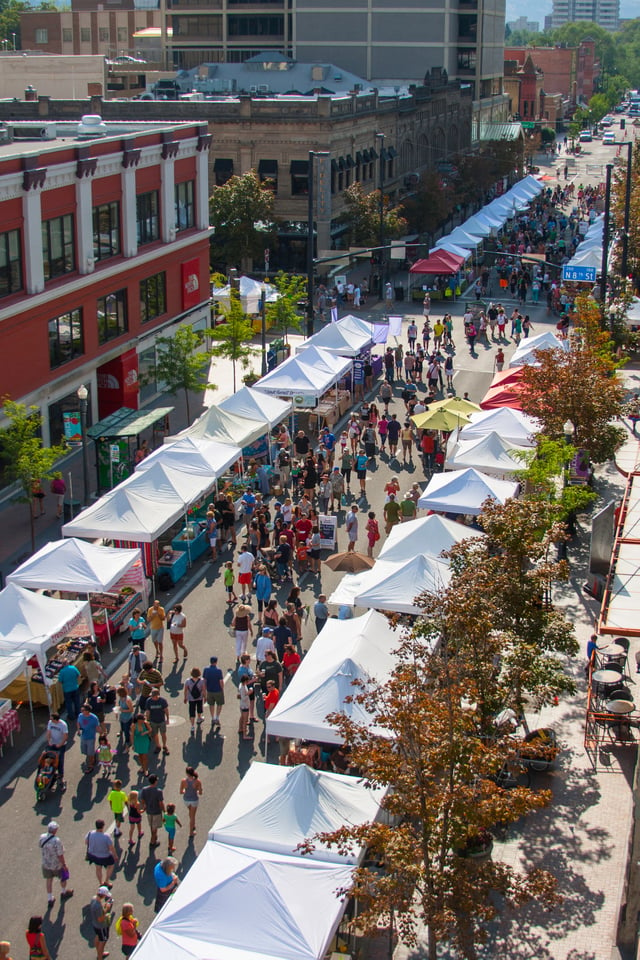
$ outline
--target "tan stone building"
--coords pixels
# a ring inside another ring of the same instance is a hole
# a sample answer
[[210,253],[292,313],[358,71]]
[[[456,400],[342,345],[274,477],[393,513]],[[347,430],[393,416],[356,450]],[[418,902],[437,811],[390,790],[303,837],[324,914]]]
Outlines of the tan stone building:
[[316,220],[318,251],[341,247],[343,231],[339,218],[344,209],[344,190],[358,179],[367,192],[378,188],[381,150],[384,154],[384,191],[397,201],[415,190],[420,173],[471,148],[472,112],[472,89],[437,75],[424,86],[412,89],[409,96],[382,99],[376,91],[364,94],[267,97],[245,96],[192,101],[135,101],[99,100],[70,102],[41,98],[35,103],[0,103],[0,120],[11,121],[13,116],[51,120],[98,112],[106,121],[143,120],[207,121],[213,141],[209,157],[211,190],[234,174],[242,174],[254,169],[264,181],[272,181],[276,196],[276,212],[281,224],[278,255],[283,266],[303,268],[307,234],[307,175],[310,150],[326,153],[317,195]]

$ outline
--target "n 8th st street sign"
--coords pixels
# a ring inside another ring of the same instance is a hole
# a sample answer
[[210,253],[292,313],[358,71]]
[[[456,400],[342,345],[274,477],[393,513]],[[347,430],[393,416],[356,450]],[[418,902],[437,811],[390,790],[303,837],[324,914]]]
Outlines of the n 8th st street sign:
[[575,266],[565,265],[562,271],[562,280],[565,282],[574,282],[595,283],[596,279],[596,267]]

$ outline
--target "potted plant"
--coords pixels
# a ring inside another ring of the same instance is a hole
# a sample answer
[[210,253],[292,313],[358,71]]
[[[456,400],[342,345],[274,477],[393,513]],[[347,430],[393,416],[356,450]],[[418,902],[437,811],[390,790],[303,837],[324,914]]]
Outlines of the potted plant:
[[462,846],[456,849],[456,853],[463,858],[479,860],[487,860],[491,855],[493,844],[493,838],[490,832],[484,828],[480,828],[468,836],[466,841]]

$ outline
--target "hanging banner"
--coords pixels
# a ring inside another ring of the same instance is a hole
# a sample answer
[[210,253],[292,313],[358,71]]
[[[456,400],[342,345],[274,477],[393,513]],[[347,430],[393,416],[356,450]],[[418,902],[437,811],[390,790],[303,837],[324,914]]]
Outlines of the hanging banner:
[[81,420],[79,411],[63,411],[64,436],[67,442],[72,443],[80,443],[82,439]]

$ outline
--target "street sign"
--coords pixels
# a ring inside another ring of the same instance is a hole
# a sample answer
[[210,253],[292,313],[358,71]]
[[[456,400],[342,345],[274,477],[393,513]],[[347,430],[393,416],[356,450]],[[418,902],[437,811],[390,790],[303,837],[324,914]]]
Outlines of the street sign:
[[115,443],[110,445],[110,458],[112,463],[120,463],[120,448],[119,444]]
[[526,130],[530,130],[535,129],[535,122],[525,121],[521,121],[521,127]]
[[575,266],[565,265],[562,271],[562,280],[568,282],[572,282],[595,283],[596,279],[596,267]]

